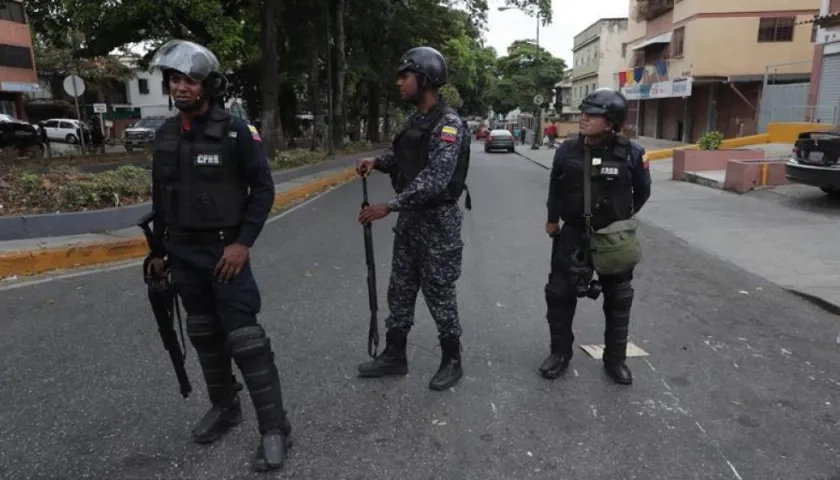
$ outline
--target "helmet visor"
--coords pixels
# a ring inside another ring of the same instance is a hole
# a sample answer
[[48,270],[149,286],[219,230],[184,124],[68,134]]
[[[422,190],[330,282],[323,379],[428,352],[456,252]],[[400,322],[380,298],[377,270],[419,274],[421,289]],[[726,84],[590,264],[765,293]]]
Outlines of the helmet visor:
[[211,73],[220,71],[220,64],[215,55],[206,48],[193,42],[174,40],[163,45],[155,54],[150,63],[150,68],[169,69],[177,71],[197,81],[204,81]]

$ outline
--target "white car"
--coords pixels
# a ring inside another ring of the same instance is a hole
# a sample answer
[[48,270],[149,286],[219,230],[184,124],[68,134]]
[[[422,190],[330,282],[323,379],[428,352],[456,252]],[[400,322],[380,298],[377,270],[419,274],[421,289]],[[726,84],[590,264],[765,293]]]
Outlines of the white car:
[[73,144],[79,143],[78,133],[78,129],[81,128],[85,131],[85,140],[89,141],[90,135],[90,131],[88,127],[79,120],[73,119],[57,118],[59,119],[48,119],[43,122],[48,139]]

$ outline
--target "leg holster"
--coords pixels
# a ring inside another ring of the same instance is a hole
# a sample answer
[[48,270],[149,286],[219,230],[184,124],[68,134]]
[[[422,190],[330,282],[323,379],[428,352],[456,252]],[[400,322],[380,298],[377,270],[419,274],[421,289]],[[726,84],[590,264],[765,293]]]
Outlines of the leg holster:
[[603,309],[605,316],[605,331],[604,336],[605,344],[604,363],[623,363],[626,358],[626,350],[628,338],[630,314],[634,293],[631,282],[623,282],[606,284],[603,291],[604,297]]
[[571,354],[574,337],[572,330],[572,325],[577,303],[577,299],[565,281],[555,277],[548,282],[545,287],[545,294],[547,309],[547,317],[551,339],[551,352],[559,354]]
[[226,346],[224,333],[218,318],[210,314],[204,315],[189,315],[186,320],[188,336],[196,351],[206,384],[211,402],[214,406],[229,407],[235,400],[238,389],[233,374],[230,354]]
[[274,355],[265,332],[261,326],[256,325],[239,328],[230,333],[228,339],[231,353],[241,371],[254,405],[261,433],[278,431],[288,435],[290,427],[288,423],[283,405],[281,388],[278,371],[274,362]]

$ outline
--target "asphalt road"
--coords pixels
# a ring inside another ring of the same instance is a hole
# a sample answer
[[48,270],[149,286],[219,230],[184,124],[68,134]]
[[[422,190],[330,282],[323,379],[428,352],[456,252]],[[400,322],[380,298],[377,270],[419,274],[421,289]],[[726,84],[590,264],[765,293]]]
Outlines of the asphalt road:
[[[536,373],[548,346],[543,294],[550,245],[543,231],[546,171],[514,154],[487,155],[475,149],[470,181],[475,210],[465,213],[463,236],[467,245],[459,293],[464,329],[465,379],[450,392],[431,392],[426,384],[440,362],[434,326],[420,296],[417,323],[410,337],[410,374],[403,379],[365,380],[355,378],[356,364],[365,360],[368,315],[361,228],[354,221],[362,195],[359,182],[341,187],[267,225],[252,255],[263,295],[262,321],[273,340],[296,441],[285,472],[260,476],[248,472],[257,437],[253,409],[245,396],[246,421],[213,446],[192,445],[188,431],[208,405],[193,349],[189,347],[188,368],[196,390],[190,399],[182,400],[150,315],[138,268],[113,270],[0,291],[3,313],[0,340],[0,479],[238,479],[261,478],[330,479],[623,479],[828,479],[840,476],[840,409],[840,348],[835,341],[840,323],[832,316],[761,279],[696,250],[662,230],[643,225],[646,260],[638,271],[630,339],[651,355],[629,360],[636,382],[629,388],[611,384],[596,361],[577,348],[569,375],[551,383]],[[387,313],[385,298],[394,216],[377,223],[374,234],[379,271],[381,318]],[[599,302],[582,302],[575,327],[579,343],[596,344],[602,342],[603,320]],[[388,199],[388,180],[379,174],[372,182],[373,201]]]

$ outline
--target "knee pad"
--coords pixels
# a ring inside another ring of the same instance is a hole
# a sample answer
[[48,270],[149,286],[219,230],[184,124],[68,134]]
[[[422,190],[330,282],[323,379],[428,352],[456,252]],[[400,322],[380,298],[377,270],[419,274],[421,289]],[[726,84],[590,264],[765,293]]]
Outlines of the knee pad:
[[271,355],[271,351],[270,342],[261,326],[256,325],[238,328],[229,334],[228,339],[228,344],[231,354],[237,363],[250,361],[256,358],[266,355]]
[[223,333],[218,319],[213,315],[203,314],[205,315],[188,315],[186,320],[188,336],[193,344],[197,349],[201,349],[205,347],[218,347],[219,343],[223,341]]
[[574,300],[574,294],[570,290],[569,286],[566,281],[559,279],[554,279],[548,282],[545,287],[545,295],[546,301],[549,306],[565,305]]

